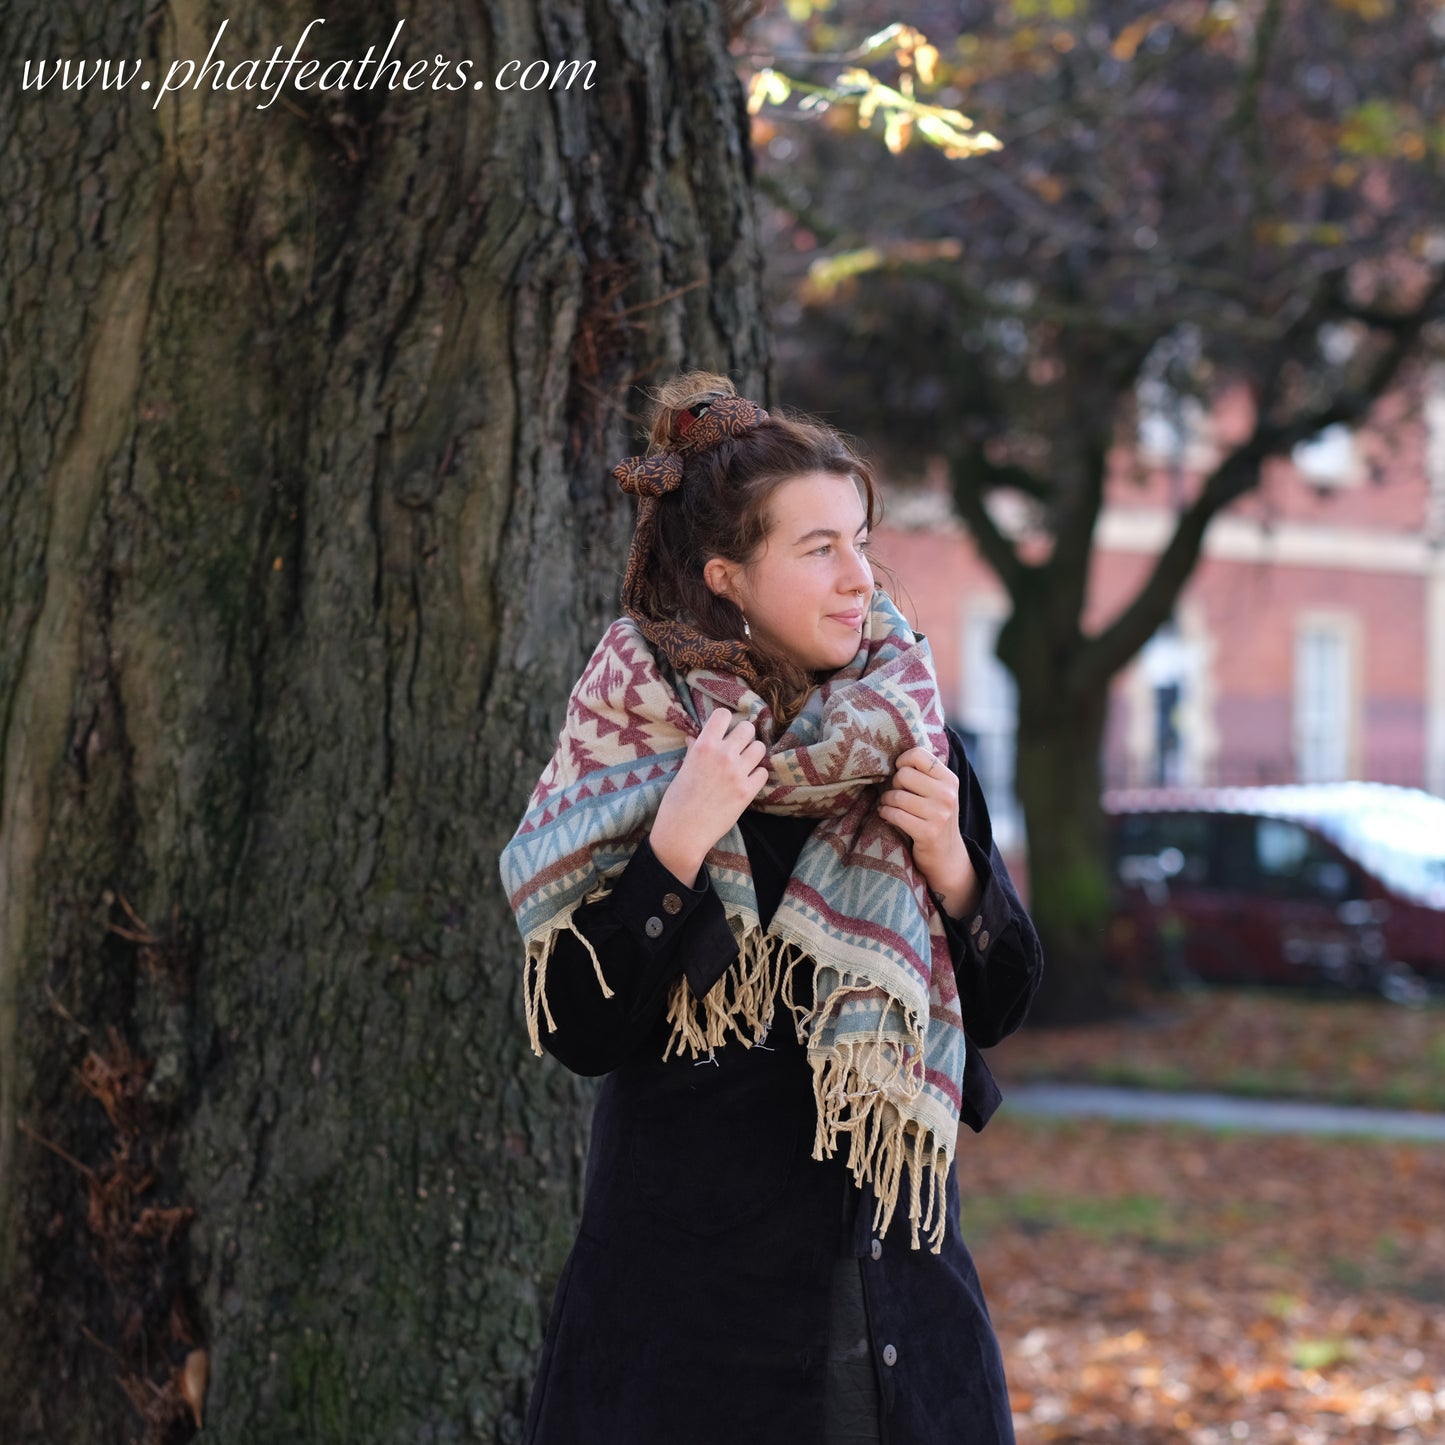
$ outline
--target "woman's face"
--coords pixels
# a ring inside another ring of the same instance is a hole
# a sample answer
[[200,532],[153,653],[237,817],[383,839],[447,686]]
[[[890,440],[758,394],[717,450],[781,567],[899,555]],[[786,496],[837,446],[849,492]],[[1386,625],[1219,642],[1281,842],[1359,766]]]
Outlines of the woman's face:
[[835,670],[856,656],[875,581],[866,555],[867,533],[865,505],[850,476],[817,472],[792,478],[778,486],[767,505],[769,530],[757,553],[744,565],[713,557],[703,571],[709,587],[739,604],[755,638],[771,644],[809,670]]

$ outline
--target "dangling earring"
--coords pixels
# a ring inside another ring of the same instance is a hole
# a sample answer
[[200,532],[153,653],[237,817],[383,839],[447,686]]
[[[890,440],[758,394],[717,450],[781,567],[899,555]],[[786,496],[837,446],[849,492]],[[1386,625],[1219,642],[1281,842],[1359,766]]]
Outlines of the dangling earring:
[[734,596],[729,592],[723,592],[719,595],[722,595],[736,607],[742,619],[742,630],[744,639],[750,639],[751,635],[751,629],[745,614]]

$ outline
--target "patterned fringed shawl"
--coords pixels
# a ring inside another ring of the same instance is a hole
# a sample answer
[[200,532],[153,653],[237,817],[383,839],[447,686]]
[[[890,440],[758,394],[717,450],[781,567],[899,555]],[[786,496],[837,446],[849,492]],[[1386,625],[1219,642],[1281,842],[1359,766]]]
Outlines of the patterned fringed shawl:
[[[706,869],[739,944],[739,958],[701,1001],[679,977],[670,997],[668,1047],[701,1056],[733,1037],[749,1048],[770,1024],[776,999],[789,1009],[811,1062],[818,1113],[813,1157],[833,1156],[841,1133],[850,1135],[848,1162],[856,1182],[872,1181],[878,1201],[874,1225],[881,1234],[893,1216],[907,1163],[913,1248],[925,1233],[934,1253],[941,1248],[945,1224],[944,1187],[958,1128],[965,1041],[946,934],[904,834],[878,817],[875,804],[900,752],[924,744],[946,763],[948,750],[931,652],[881,590],[876,590],[855,659],[819,686],[781,738],[771,739],[772,718],[763,700],[735,675],[696,667],[681,677],[657,657],[631,618],[609,626],[572,693],[556,751],[533,792],[525,816],[500,858],[501,874],[525,944],[524,993],[532,1046],[540,1054],[540,1020],[554,1027],[546,1000],[547,965],[555,941],[579,905],[605,895],[654,820],[664,790],[685,759],[684,734],[696,734],[714,707],[749,716],[768,745],[768,779],[752,808],[822,818],[804,846],[770,925],[763,931],[741,830],[735,825],[707,855]],[[800,963],[813,970],[813,1006],[794,1003],[793,970]],[[596,954],[584,938],[604,994],[611,995]]]

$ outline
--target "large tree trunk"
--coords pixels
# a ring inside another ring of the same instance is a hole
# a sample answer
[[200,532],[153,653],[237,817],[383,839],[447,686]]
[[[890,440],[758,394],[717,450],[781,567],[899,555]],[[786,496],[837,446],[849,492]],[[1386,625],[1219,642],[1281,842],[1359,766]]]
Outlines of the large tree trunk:
[[1046,976],[1031,1013],[1033,1022],[1051,1024],[1082,1022],[1118,1015],[1127,1005],[1108,954],[1109,886],[1106,837],[1100,805],[1098,752],[1102,731],[1103,707],[1091,698],[1065,714],[1054,705],[1025,707],[1021,696],[1017,749],[1017,788],[1028,834],[1030,909],[1046,957]]
[[1062,659],[1069,655],[1042,604],[1019,607],[1000,633],[999,652],[1018,681],[1016,788],[1024,815],[1028,841],[1030,915],[1039,933],[1046,965],[1044,981],[1030,1014],[1033,1022],[1047,1024],[1083,1022],[1115,1015],[1125,1009],[1124,995],[1108,955],[1109,890],[1107,837],[1100,802],[1100,754],[1109,701],[1107,678],[1070,685]]
[[[756,395],[765,382],[745,114],[713,0],[501,0],[407,10],[404,57],[471,57],[484,78],[510,59],[596,60],[592,89],[292,92],[263,112],[244,90],[170,97],[7,89],[5,307],[0,349],[7,404],[0,460],[0,1438],[63,1445],[145,1438],[185,1439],[193,1428],[172,1370],[209,1361],[206,1438],[221,1441],[514,1441],[549,1291],[576,1219],[589,1091],[527,1050],[517,983],[520,947],[495,864],[555,739],[568,687],[614,609],[631,514],[606,468],[635,445],[627,388],[685,363],[729,369]],[[177,55],[200,61],[226,15],[225,59],[289,53],[315,11],[296,2],[231,9],[178,0],[163,9],[73,3],[5,9],[0,50],[15,57],[144,56],[154,77]],[[398,17],[388,6],[350,5],[311,32],[309,55],[380,56]]]

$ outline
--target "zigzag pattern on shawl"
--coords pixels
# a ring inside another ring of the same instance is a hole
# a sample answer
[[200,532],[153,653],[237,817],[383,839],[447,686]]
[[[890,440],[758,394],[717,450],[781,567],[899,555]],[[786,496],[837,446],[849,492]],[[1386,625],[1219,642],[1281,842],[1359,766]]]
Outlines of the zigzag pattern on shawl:
[[[540,1054],[540,1026],[555,1027],[544,992],[548,959],[562,930],[572,931],[588,949],[603,995],[612,996],[596,954],[571,921],[579,905],[605,895],[649,828],[668,783],[686,757],[684,742],[719,705],[748,716],[769,745],[767,781],[751,807],[819,817],[765,933],[761,926],[742,830],[736,826],[708,853],[706,869],[738,944],[738,958],[701,1001],[679,977],[669,998],[667,1059],[676,1050],[700,1058],[733,1038],[749,1048],[771,1024],[777,1003],[789,1009],[812,1066],[818,1115],[814,1157],[831,1156],[849,1135],[848,1164],[857,1182],[872,1181],[878,1199],[874,1228],[887,1231],[907,1164],[913,1247],[924,1230],[934,1251],[941,1248],[944,1226],[943,1189],[954,1150],[965,1041],[945,933],[904,835],[876,815],[876,798],[899,753],[920,742],[947,760],[938,690],[928,643],[914,635],[885,592],[875,591],[858,654],[817,688],[782,738],[772,739],[772,718],[761,698],[735,675],[698,668],[681,677],[658,660],[634,621],[621,617],[604,634],[572,692],[557,748],[533,791],[525,816],[500,858],[502,877],[525,943],[524,994],[531,1045]],[[813,972],[813,1004],[797,1005],[793,984],[803,965]]]

